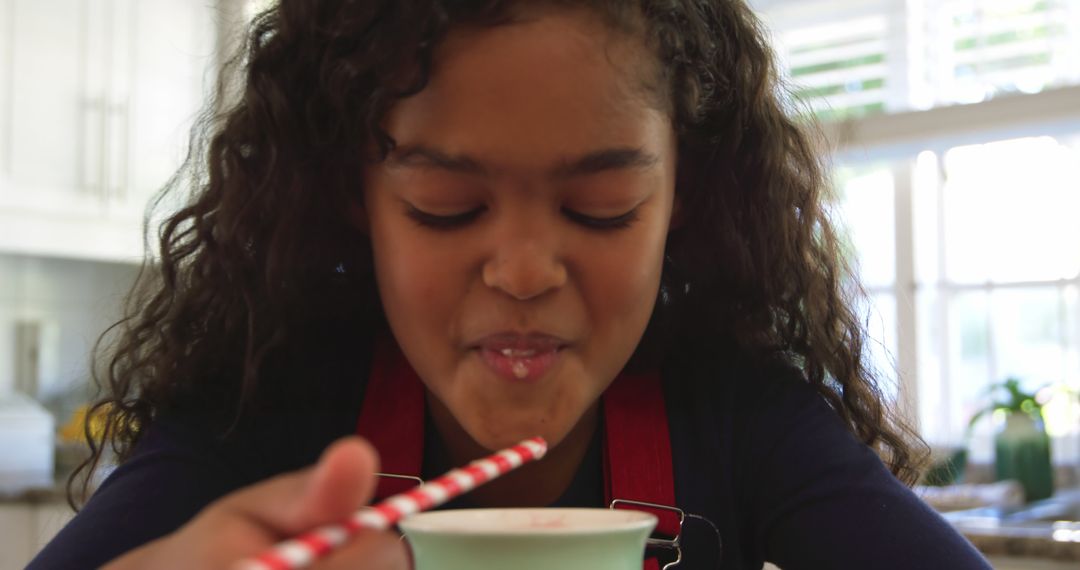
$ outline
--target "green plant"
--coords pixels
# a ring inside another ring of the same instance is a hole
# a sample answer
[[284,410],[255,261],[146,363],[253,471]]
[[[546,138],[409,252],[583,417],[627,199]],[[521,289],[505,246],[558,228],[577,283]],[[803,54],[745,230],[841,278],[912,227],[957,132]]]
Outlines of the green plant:
[[[1022,487],[1026,501],[1034,501],[1050,497],[1053,493],[1053,472],[1050,449],[1050,441],[1043,422],[1043,404],[1035,396],[1041,389],[1026,393],[1021,389],[1019,379],[1007,378],[1004,382],[989,387],[985,395],[993,397],[992,403],[975,414],[969,423],[968,431],[970,436],[973,427],[985,414],[1000,411],[1008,415],[1008,422],[994,437],[995,459],[995,480],[1017,480]],[[1013,421],[1026,419],[1030,421]]]
[[969,432],[983,416],[1000,410],[1010,413],[1025,413],[1035,420],[1042,421],[1042,404],[1037,400],[1036,394],[1039,390],[1032,392],[1026,392],[1021,389],[1019,379],[1010,377],[1003,382],[989,386],[983,394],[991,396],[1004,391],[1005,398],[1001,399],[995,398],[990,405],[978,411],[970,420],[968,426]]

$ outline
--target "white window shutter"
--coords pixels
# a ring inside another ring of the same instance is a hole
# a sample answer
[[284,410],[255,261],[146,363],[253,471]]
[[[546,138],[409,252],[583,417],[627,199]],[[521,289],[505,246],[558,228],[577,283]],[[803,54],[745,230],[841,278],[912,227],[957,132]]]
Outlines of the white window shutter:
[[1038,92],[1051,87],[1080,83],[1080,0],[755,0],[753,4],[769,29],[789,89],[807,110],[825,121],[862,117],[867,115],[982,101],[1001,94]]

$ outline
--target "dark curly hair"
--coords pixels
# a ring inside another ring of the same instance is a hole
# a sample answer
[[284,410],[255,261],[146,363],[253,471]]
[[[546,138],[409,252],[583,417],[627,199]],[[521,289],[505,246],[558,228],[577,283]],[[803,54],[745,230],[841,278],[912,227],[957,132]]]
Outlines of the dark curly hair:
[[[158,229],[159,260],[147,263],[132,294],[127,316],[102,337],[98,352],[109,364],[97,380],[106,396],[95,405],[107,414],[107,430],[91,439],[92,456],[81,471],[92,472],[108,444],[123,461],[152,419],[181,400],[217,410],[236,421],[255,410],[266,361],[288,350],[305,326],[330,318],[347,320],[359,327],[376,327],[382,320],[367,240],[346,220],[346,206],[362,192],[360,156],[374,144],[385,156],[394,143],[378,124],[393,102],[424,89],[435,49],[451,27],[463,25],[498,25],[513,21],[518,3],[511,0],[283,0],[253,20],[244,49],[225,67],[216,97],[200,118],[187,163],[165,190],[178,192],[189,183],[194,196]],[[705,357],[720,341],[738,347],[739,353],[778,357],[799,368],[861,441],[876,448],[899,479],[913,483],[926,445],[889,410],[864,352],[866,333],[853,306],[861,292],[851,275],[825,208],[828,183],[811,131],[792,117],[760,22],[742,0],[566,0],[545,3],[587,8],[613,26],[642,35],[661,63],[660,87],[678,137],[680,221],[667,242],[660,301],[638,353],[660,354],[673,345]]]

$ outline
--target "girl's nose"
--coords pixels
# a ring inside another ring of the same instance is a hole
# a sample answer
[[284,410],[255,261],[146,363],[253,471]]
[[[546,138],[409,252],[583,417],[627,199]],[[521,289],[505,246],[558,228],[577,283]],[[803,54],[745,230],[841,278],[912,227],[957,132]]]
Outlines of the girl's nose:
[[501,236],[490,259],[483,265],[483,280],[486,285],[499,290],[518,300],[527,300],[539,297],[548,292],[559,288],[565,284],[567,279],[567,270],[552,236],[545,237],[533,232],[514,231],[511,235]]

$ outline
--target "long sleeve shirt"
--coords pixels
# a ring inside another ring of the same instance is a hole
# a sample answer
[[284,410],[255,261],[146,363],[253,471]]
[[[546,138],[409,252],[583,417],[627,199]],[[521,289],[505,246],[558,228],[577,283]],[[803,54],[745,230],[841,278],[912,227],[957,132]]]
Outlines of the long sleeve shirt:
[[[829,404],[792,368],[720,361],[707,367],[668,365],[663,373],[678,506],[691,515],[683,528],[683,569],[759,569],[766,560],[786,570],[844,568],[908,569],[913,568],[990,569],[984,558],[957,532],[889,472],[873,450],[857,440]],[[176,530],[217,497],[271,475],[311,463],[332,439],[354,432],[370,355],[361,355],[346,365],[339,359],[324,360],[308,371],[323,381],[292,409],[254,424],[229,440],[218,438],[204,430],[197,415],[163,415],[149,427],[129,459],[111,474],[83,509],[31,563],[29,570],[94,568],[139,545]],[[553,506],[603,507],[602,452],[597,435],[568,490]],[[449,465],[437,435],[429,426],[425,443],[424,476],[437,475]],[[468,508],[467,496],[452,506]]]

